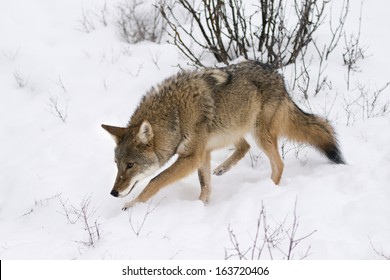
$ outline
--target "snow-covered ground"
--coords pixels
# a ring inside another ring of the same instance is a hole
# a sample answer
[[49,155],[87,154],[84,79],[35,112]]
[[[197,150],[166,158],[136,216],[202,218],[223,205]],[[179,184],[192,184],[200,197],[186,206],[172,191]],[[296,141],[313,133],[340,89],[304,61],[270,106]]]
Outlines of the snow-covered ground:
[[[364,91],[371,95],[389,83],[390,55],[388,51],[390,19],[387,12],[390,5],[386,0],[363,1],[361,44],[367,47],[365,58],[358,62],[359,71],[351,74],[351,91],[346,88],[347,71],[340,54],[327,61],[326,74],[333,84],[309,99],[312,112],[327,116],[336,128],[347,165],[333,165],[310,148],[301,148],[297,158],[294,150],[285,154],[285,169],[280,186],[276,187],[270,179],[270,166],[268,160],[256,146],[252,145],[252,157],[248,154],[237,166],[221,177],[212,177],[212,200],[206,207],[197,199],[200,190],[196,173],[162,190],[150,202],[137,205],[128,212],[121,211],[122,204],[136,195],[146,185],[146,181],[124,200],[109,195],[116,173],[113,157],[114,142],[99,124],[125,125],[143,94],[153,85],[179,70],[177,64],[186,67],[187,62],[173,45],[145,42],[129,44],[120,39],[113,23],[105,26],[92,16],[94,25],[89,33],[80,31],[83,12],[98,11],[105,1],[51,0],[0,0],[0,259],[223,259],[235,254],[233,240],[237,240],[239,248],[250,259],[261,209],[263,204],[269,232],[280,229],[278,248],[263,251],[262,258],[284,259],[296,212],[298,219],[296,238],[306,237],[293,251],[293,258],[298,259],[305,256],[310,247],[307,259],[382,259],[381,253],[390,256],[390,115],[367,118],[362,112],[361,103],[353,101]],[[346,29],[356,35],[361,1],[351,1],[351,9]],[[212,167],[216,166],[232,152],[228,149],[213,152]],[[382,91],[380,103],[384,104],[390,100],[390,87]],[[308,104],[300,101],[299,92],[295,90],[292,94],[303,109],[308,110]],[[107,1],[110,17],[114,17],[112,8],[117,1]],[[264,233],[262,222],[257,243],[261,244]],[[91,232],[85,229],[83,209]],[[319,62],[313,61],[310,67],[315,72]],[[365,87],[362,91],[356,89],[358,84]],[[286,80],[290,70],[286,69]]]

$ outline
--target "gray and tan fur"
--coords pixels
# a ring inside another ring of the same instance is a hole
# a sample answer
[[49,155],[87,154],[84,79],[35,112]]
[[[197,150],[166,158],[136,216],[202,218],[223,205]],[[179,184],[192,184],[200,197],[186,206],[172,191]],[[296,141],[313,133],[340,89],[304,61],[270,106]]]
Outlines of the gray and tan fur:
[[231,156],[213,170],[215,175],[222,175],[240,160],[251,147],[243,137],[249,132],[253,135],[256,142],[270,160],[272,171],[271,178],[275,184],[279,184],[284,166],[278,150],[278,138],[282,136],[298,142],[311,144],[335,163],[344,163],[332,126],[324,118],[303,112],[292,100],[287,93],[282,76],[267,65],[252,61],[247,61],[224,68],[182,72],[165,80],[156,88],[152,88],[143,98],[126,128],[101,125],[116,139],[115,159],[117,164],[118,172],[111,194],[117,197],[123,197],[130,193],[136,184],[147,176],[153,174],[169,160],[173,155],[178,154],[178,158],[172,165],[152,179],[136,199],[126,204],[123,209],[133,206],[137,202],[145,202],[162,188],[184,177],[197,170],[201,187],[199,199],[207,203],[210,197],[210,179],[211,175],[210,160],[210,152],[234,143],[235,150]]

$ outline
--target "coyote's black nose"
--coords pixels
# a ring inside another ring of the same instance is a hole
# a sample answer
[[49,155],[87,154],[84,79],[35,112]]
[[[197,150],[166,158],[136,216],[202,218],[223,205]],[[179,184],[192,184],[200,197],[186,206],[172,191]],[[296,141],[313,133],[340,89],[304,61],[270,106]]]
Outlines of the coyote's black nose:
[[119,194],[117,190],[112,190],[110,194],[115,197],[118,197]]

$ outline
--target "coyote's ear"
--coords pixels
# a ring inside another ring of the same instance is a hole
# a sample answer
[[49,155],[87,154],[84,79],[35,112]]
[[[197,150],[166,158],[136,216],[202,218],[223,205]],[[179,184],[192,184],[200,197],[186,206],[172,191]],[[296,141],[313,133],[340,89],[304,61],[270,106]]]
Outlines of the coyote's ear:
[[103,128],[113,136],[116,143],[119,144],[119,143],[122,139],[126,131],[126,128],[111,126],[103,124],[102,123],[102,128]]
[[146,119],[141,125],[138,133],[137,136],[140,141],[145,144],[149,144],[153,138],[154,134],[153,135],[153,130],[151,125]]

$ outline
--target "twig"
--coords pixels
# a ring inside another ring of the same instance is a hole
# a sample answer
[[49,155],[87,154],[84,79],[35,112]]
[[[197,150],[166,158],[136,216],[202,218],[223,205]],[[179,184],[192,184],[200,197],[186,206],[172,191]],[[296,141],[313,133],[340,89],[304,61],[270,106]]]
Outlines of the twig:
[[153,206],[153,208],[151,208],[152,204],[152,200],[151,202],[149,202],[146,210],[143,216],[140,224],[134,225],[133,216],[133,207],[129,209],[128,214],[129,223],[132,230],[136,236],[139,236],[141,231],[142,230],[149,215],[159,206],[160,202]]
[[25,77],[17,70],[15,70],[13,75],[17,85],[19,88],[23,88],[27,86],[29,80],[30,79]]
[[373,251],[379,256],[385,259],[386,260],[390,260],[390,254],[386,254],[382,251],[384,250],[382,248],[381,251],[377,250],[373,244],[371,238],[370,240],[370,244]]

